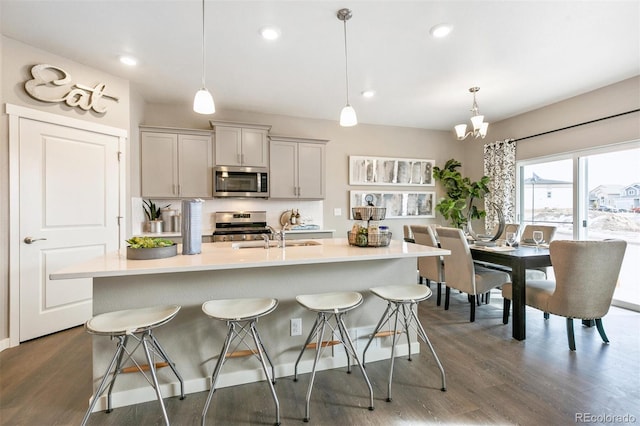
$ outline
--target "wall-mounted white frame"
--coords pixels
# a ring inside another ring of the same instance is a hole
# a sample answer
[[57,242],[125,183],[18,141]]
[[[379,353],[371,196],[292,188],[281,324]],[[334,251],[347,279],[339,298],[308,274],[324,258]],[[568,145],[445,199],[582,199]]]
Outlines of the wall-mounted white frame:
[[[386,207],[386,212],[385,219],[404,218],[435,218],[435,213],[436,195],[435,191],[350,191],[350,207],[366,206],[365,196],[369,195],[373,196],[373,205],[377,207]],[[352,221],[353,217],[351,213]]]
[[376,185],[413,186],[435,186],[435,182],[433,178],[433,169],[435,165],[435,160],[423,159],[359,156],[349,156],[349,185]]

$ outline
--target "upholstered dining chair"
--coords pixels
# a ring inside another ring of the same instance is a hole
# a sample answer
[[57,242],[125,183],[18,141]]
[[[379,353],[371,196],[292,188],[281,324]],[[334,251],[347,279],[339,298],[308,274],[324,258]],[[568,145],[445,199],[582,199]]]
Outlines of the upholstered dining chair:
[[[444,281],[444,264],[442,256],[426,256],[418,258],[418,268],[420,279],[425,278],[428,286],[433,280],[437,285],[437,289],[436,302],[437,306],[441,306],[441,292]],[[428,225],[411,225],[410,229],[414,238],[415,243],[418,244],[439,248],[437,237],[432,227]]]
[[410,225],[403,225],[403,233],[404,241],[409,242],[414,242],[414,237]]
[[[526,225],[523,230],[520,240],[520,244],[533,244],[533,231],[542,231],[543,235],[543,243],[549,244],[554,238],[556,230],[556,226],[544,225]],[[526,269],[526,280],[543,280],[547,279],[547,268],[543,267],[542,268]]]
[[450,250],[451,254],[444,258],[446,291],[445,292],[445,310],[449,309],[450,291],[451,287],[468,294],[470,303],[470,322],[475,322],[475,313],[476,299],[483,294],[510,281],[509,273],[487,268],[474,264],[466,238],[461,229],[440,227],[436,231],[441,248]]
[[543,243],[549,244],[553,239],[555,235],[556,230],[556,226],[546,225],[526,225],[523,230],[522,235],[521,233],[520,243],[529,244],[529,245],[534,244],[533,239],[533,231],[543,231]]
[[[622,240],[584,241],[571,241],[557,240],[551,242],[549,249],[556,281],[546,280],[526,281],[526,304],[544,312],[566,317],[567,336],[570,350],[575,351],[575,342],[573,326],[573,319],[594,320],[601,337],[605,344],[609,342],[602,324],[602,319],[608,312],[621,267],[627,243]],[[503,324],[507,324],[512,296],[512,286],[510,282],[502,287],[504,302]]]
[[503,231],[499,237],[500,240],[506,240],[506,236],[508,232],[514,232],[517,238],[520,228],[520,224],[514,223],[506,223]]

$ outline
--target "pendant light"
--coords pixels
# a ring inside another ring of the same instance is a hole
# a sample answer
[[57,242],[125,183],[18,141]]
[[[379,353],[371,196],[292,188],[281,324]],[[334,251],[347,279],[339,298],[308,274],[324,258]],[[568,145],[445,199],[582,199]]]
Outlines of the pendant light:
[[211,114],[215,113],[215,106],[212,95],[207,89],[205,83],[205,51],[206,53],[205,44],[205,0],[202,0],[202,88],[198,90],[194,98],[193,109],[196,112],[202,114]]
[[337,11],[337,18],[344,23],[344,41],[345,63],[346,98],[346,105],[342,110],[340,116],[340,125],[344,127],[349,127],[357,124],[357,117],[355,111],[349,102],[349,92],[348,69],[347,35],[347,30],[346,21],[352,18],[352,10],[344,8]]

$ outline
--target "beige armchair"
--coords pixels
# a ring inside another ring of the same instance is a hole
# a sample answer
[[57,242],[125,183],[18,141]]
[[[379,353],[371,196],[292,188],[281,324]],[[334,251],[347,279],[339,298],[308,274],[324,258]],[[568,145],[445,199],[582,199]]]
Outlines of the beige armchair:
[[464,233],[459,229],[442,227],[437,229],[438,240],[441,247],[452,252],[449,256],[444,257],[446,290],[445,295],[445,310],[449,309],[450,291],[451,287],[468,294],[471,303],[470,310],[470,321],[474,323],[475,315],[476,298],[479,302],[478,296],[488,292],[493,288],[498,287],[510,281],[509,274],[502,271],[487,268],[474,264]]
[[[573,319],[594,320],[602,340],[607,344],[609,341],[604,331],[601,318],[608,312],[619,274],[627,243],[621,240],[589,241],[566,241],[559,240],[550,242],[550,254],[556,281],[544,280],[526,281],[526,304],[544,312],[547,319],[549,313],[566,317],[567,334],[570,350],[575,351],[575,343],[573,327]],[[510,282],[502,287],[504,302],[503,323],[507,325],[512,295],[512,286]]]
[[[418,258],[418,268],[420,279],[425,278],[428,285],[432,281],[437,283],[437,289],[436,300],[437,306],[441,306],[441,296],[442,284],[444,284],[444,265],[442,256],[428,256]],[[427,225],[411,225],[410,230],[416,244],[424,245],[439,248],[437,237],[431,226]]]

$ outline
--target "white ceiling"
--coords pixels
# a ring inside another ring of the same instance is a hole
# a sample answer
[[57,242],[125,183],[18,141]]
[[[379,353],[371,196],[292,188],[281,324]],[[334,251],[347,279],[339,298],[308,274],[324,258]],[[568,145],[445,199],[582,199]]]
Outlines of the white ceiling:
[[[217,108],[336,120],[345,102],[343,24],[336,18],[336,11],[346,6],[354,11],[348,25],[350,99],[361,123],[392,125],[445,130],[460,122],[468,122],[472,100],[468,87],[481,86],[477,101],[486,121],[494,122],[640,74],[640,1],[628,1],[311,1],[232,1],[206,0],[207,86],[213,94]],[[3,35],[132,81],[131,86],[150,102],[190,104],[201,82],[201,4],[199,0],[82,0],[68,1],[0,0],[1,29]],[[434,39],[428,34],[431,27],[444,21],[453,25],[453,33],[447,39]],[[265,25],[279,26],[282,38],[268,43],[257,32]],[[139,59],[139,66],[128,69],[116,60],[121,54],[131,54]],[[369,100],[359,95],[364,89],[374,89],[377,95]]]

